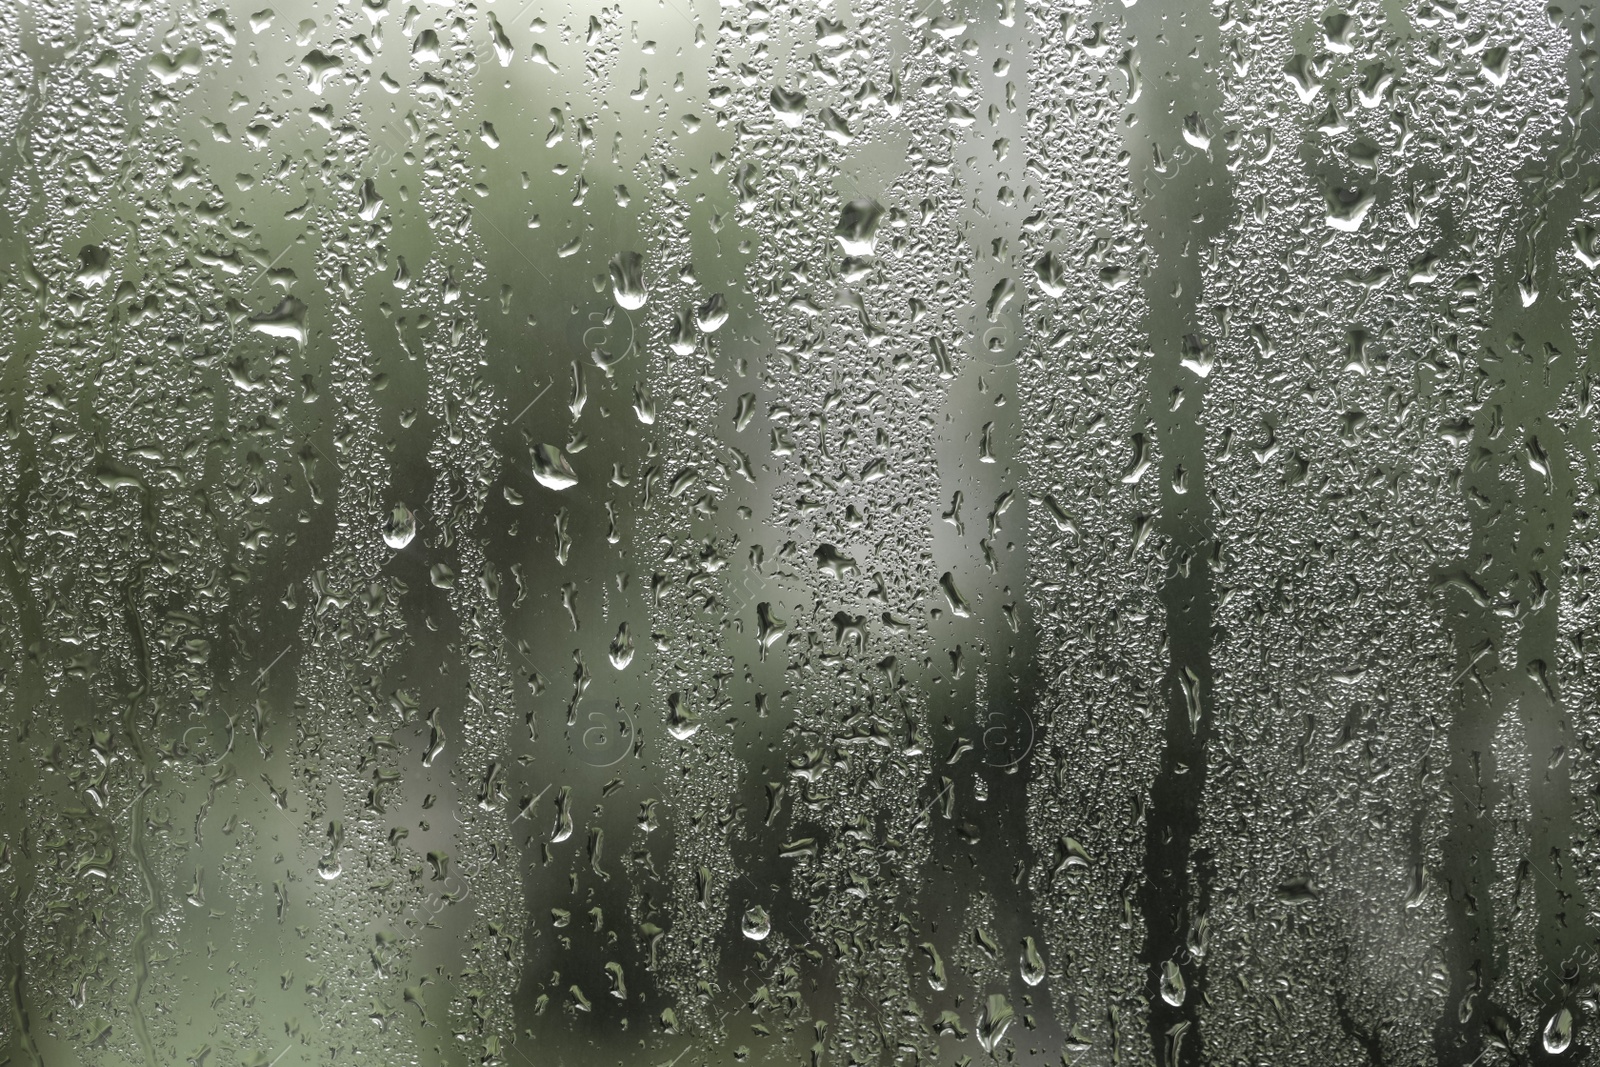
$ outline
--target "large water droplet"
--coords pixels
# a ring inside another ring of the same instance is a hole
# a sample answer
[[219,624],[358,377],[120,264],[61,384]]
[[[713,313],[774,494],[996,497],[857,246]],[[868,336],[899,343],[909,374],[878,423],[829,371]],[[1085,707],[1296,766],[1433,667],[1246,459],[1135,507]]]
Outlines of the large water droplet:
[[1035,940],[1032,936],[1024,937],[1023,952],[1020,963],[1020,975],[1027,986],[1037,986],[1043,981],[1046,971],[1044,962],[1038,950]]
[[616,303],[624,310],[636,310],[644,306],[648,296],[643,279],[643,258],[638,252],[622,252],[612,259],[609,267],[613,294]]
[[540,444],[533,452],[534,477],[542,485],[550,489],[559,491],[567,489],[578,484],[578,478],[564,453],[558,447],[548,444]]
[[1571,1011],[1567,1007],[1563,1007],[1550,1018],[1543,1030],[1542,1039],[1543,1048],[1548,1054],[1557,1055],[1564,1053],[1571,1045],[1573,1034],[1573,1019]]
[[635,649],[628,624],[623,621],[609,648],[609,657],[613,667],[619,670],[625,669],[632,661]]
[[1034,264],[1034,273],[1041,289],[1048,297],[1059,298],[1065,294],[1067,284],[1065,274],[1060,263],[1053,252],[1047,252]]
[[687,740],[697,732],[701,724],[699,718],[690,711],[686,701],[680,693],[675,692],[668,696],[669,713],[668,720],[668,731],[677,740]]
[[769,95],[769,103],[777,120],[792,128],[797,127],[803,122],[807,103],[807,96],[801,92],[789,92],[774,86]]
[[883,212],[881,205],[871,198],[859,198],[847,202],[842,210],[835,234],[840,246],[849,256],[868,256],[874,252],[877,231]]
[[744,914],[741,921],[741,929],[745,937],[754,941],[762,941],[769,936],[771,928],[770,918],[765,909],[758,905],[752,905]]
[[405,549],[416,535],[416,520],[414,514],[402,503],[396,505],[382,526],[382,538],[390,548],[397,551]]
[[292,296],[284,298],[271,312],[249,319],[249,329],[253,332],[273,338],[293,341],[303,348],[307,339],[306,319],[307,305]]
[[698,307],[696,314],[697,323],[700,329],[707,334],[715,332],[727,321],[729,314],[725,297],[720,293],[716,293]]
[[1181,1007],[1186,998],[1186,985],[1179,967],[1173,960],[1164,961],[1160,983],[1160,994],[1164,1002],[1173,1007]]

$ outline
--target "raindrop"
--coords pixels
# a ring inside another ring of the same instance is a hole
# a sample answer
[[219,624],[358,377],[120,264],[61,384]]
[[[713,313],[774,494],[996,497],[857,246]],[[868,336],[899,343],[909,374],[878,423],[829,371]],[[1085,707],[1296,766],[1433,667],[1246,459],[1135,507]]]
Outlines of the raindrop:
[[725,297],[720,293],[715,293],[697,308],[696,321],[701,331],[708,334],[716,332],[727,320],[729,314]]
[[1542,1042],[1545,1052],[1551,1055],[1560,1055],[1570,1047],[1573,1037],[1573,1017],[1569,1008],[1562,1006],[1548,1021],[1543,1030]]
[[753,941],[763,941],[769,936],[771,929],[770,916],[760,905],[752,905],[744,914],[741,921],[741,929],[745,937]]
[[385,542],[390,548],[399,551],[405,549],[416,535],[416,519],[414,514],[401,502],[395,506],[382,525],[382,535]]
[[848,201],[842,210],[835,232],[836,239],[846,254],[853,256],[869,256],[873,254],[877,232],[883,213],[881,205],[871,198],[861,198]]
[[611,260],[609,269],[613,295],[618,306],[625,310],[637,310],[644,306],[648,296],[643,279],[643,258],[638,252],[621,252]]
[[546,488],[559,491],[567,489],[578,484],[578,478],[562,450],[550,444],[541,444],[532,453],[535,479]]

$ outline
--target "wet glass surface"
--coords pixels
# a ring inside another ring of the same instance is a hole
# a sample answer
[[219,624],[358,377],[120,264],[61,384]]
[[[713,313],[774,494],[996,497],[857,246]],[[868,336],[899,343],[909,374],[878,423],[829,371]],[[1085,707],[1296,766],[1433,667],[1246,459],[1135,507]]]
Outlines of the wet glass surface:
[[1580,3],[931,0],[523,2],[31,0],[0,5],[0,933],[4,943],[0,1062],[33,1065],[635,1064],[1444,1065],[1585,1062],[1600,1009],[1600,686],[1589,669],[1600,498],[1595,403],[1600,204],[1594,11]]

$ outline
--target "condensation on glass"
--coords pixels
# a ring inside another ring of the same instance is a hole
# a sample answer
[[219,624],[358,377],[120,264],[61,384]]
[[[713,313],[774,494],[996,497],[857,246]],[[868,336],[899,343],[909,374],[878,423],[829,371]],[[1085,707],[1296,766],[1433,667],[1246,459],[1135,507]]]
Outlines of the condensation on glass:
[[379,0],[15,0],[0,6],[0,923],[3,1062],[34,1067],[588,1064],[1489,1065],[1584,1061],[1600,1014],[1600,686],[1595,673],[1600,477],[1595,405],[1600,206],[1594,10],[1579,1],[1417,0],[1031,3],[1026,0],[633,0],[612,4]]

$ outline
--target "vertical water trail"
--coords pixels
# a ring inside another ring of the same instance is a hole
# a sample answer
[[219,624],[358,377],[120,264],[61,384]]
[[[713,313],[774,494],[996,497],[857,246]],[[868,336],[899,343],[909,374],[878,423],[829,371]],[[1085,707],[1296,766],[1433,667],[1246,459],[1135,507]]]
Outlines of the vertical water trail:
[[1146,856],[1150,821],[1178,817],[1179,809],[1150,813],[1148,804],[1161,767],[1166,721],[1166,612],[1161,591],[1167,570],[1159,478],[1166,447],[1151,422],[1148,385],[1156,364],[1147,333],[1150,309],[1140,278],[1149,267],[1120,125],[1131,86],[1118,66],[1125,32],[1122,16],[1105,7],[1060,11],[1050,4],[1026,6],[1031,45],[1025,173],[1035,206],[1021,237],[1028,303],[1027,339],[1019,376],[1029,511],[1028,603],[1038,632],[1041,732],[1029,764],[1028,837],[1034,864],[1028,875],[1053,989],[1052,1003],[1070,1052],[1099,1064],[1149,1056],[1149,1031],[1159,1011],[1144,992],[1152,969],[1141,960],[1167,916],[1149,903]]

